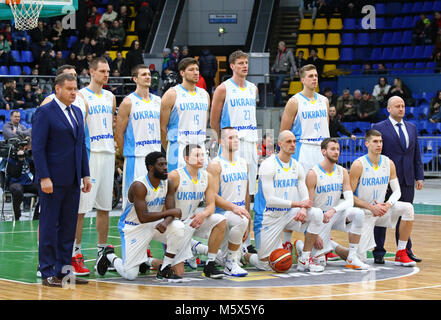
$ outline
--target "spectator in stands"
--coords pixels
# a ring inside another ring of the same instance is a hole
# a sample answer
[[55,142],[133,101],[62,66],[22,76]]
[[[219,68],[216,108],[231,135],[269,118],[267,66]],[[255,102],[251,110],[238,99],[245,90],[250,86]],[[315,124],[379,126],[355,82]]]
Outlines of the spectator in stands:
[[354,106],[354,97],[350,94],[350,90],[348,89],[344,89],[341,96],[337,99],[336,109],[337,113],[341,120],[342,121],[346,122],[351,121],[355,121],[357,120],[356,113]]
[[300,0],[299,7],[299,11],[300,19],[304,19],[304,12],[311,12],[312,16],[312,19],[314,22],[317,15],[317,5],[315,0]]
[[330,87],[326,87],[323,92],[324,96],[328,97],[329,105],[334,105],[334,107],[337,103],[338,96],[334,95],[332,89]]
[[[6,81],[5,83],[1,83],[0,88],[0,109],[10,110],[10,108],[9,104],[7,100],[6,101],[4,95],[4,91],[6,88]],[[5,121],[5,116],[3,115],[1,120]]]
[[339,137],[341,136],[337,133],[339,132],[349,137],[353,140],[355,141],[356,140],[356,136],[346,129],[343,124],[342,124],[338,118],[336,109],[335,105],[330,105],[329,110],[329,127],[330,137]]
[[127,7],[126,5],[122,5],[120,8],[117,19],[126,31],[127,30],[130,28],[130,22],[131,20],[130,15],[127,9]]
[[323,72],[324,64],[323,60],[318,57],[316,48],[312,48],[310,51],[310,54],[307,60],[306,59],[306,64],[312,64],[316,67],[319,79],[321,78]]
[[375,74],[376,72],[376,71],[372,69],[372,67],[370,63],[366,63],[364,66],[362,74],[368,74],[366,75]]
[[0,29],[0,33],[4,35],[5,38],[11,45],[13,40],[12,37],[12,29],[10,24],[5,24],[3,29],[1,31]]
[[266,157],[271,156],[274,152],[274,142],[273,137],[269,134],[264,134],[262,137],[262,141],[260,145],[257,149],[258,149],[258,155],[262,157]]
[[[52,82],[50,79],[40,78],[35,77],[31,79],[31,82],[32,88],[35,92],[38,88],[39,89],[43,92],[42,93],[47,95],[53,91],[52,86]],[[30,73],[34,76],[38,76],[39,74],[39,69],[35,67],[35,68],[32,69],[32,73]]]
[[27,109],[36,108],[37,106],[37,99],[33,91],[32,92],[32,87],[30,83],[25,83],[23,89],[23,90],[20,94],[20,98],[23,102],[23,103],[20,108]]
[[60,20],[57,20],[52,28],[52,30],[50,36],[51,42],[53,45],[54,50],[63,50],[67,48],[66,37],[67,39],[66,29],[64,29]]
[[0,60],[2,63],[2,65],[10,66],[13,62],[13,59],[11,55],[11,49],[9,43],[5,38],[3,34],[0,34]]
[[431,31],[432,43],[436,45],[435,46],[439,45],[441,38],[440,40],[441,34],[441,13],[437,11],[437,12],[434,13],[434,18],[432,22],[431,23]]
[[434,117],[433,116],[439,113],[441,104],[441,90],[439,90],[435,93],[437,94],[431,99],[429,106],[430,106],[428,118],[430,119]]
[[328,4],[326,0],[317,0],[316,6],[317,8],[317,17],[324,16],[329,20],[331,18],[332,14],[332,9]]
[[125,67],[126,60],[123,58],[122,53],[121,51],[118,51],[116,56],[115,58],[110,65],[112,72],[117,69],[120,75],[123,74]]
[[162,95],[170,88],[178,84],[178,74],[174,71],[170,69],[166,68],[167,69],[163,70],[164,76],[165,77],[161,88],[161,95]]
[[276,107],[283,106],[283,102],[281,93],[281,89],[286,77],[289,75],[292,82],[297,71],[297,70],[292,50],[288,49],[284,41],[280,41],[278,44],[278,50],[276,58],[271,68],[271,72],[275,74],[274,81],[274,94],[275,100],[274,102]]
[[108,87],[111,92],[116,96],[121,96],[124,94],[123,90],[123,86],[121,85],[122,79],[114,79],[116,78],[121,76],[121,75],[118,69],[114,69],[112,72],[112,78],[109,79],[108,83]]
[[66,59],[66,64],[74,66],[76,70],[78,69],[79,65],[78,60],[76,56],[75,52],[71,51],[69,55]]
[[22,51],[29,50],[30,46],[27,39],[27,32],[24,30],[17,30],[15,28],[12,34],[12,38],[13,48],[16,50]]
[[171,53],[171,51],[169,48],[165,48],[163,51],[162,56],[163,54],[162,71],[162,79],[164,80],[166,75],[164,71],[167,69],[171,70],[176,72],[177,68],[177,61],[175,61],[174,57]]
[[110,28],[110,26],[115,19],[117,18],[118,14],[117,12],[113,10],[113,5],[109,5],[111,4],[107,5],[107,10],[101,17],[99,22],[102,23],[106,23]]
[[435,71],[435,73],[440,73],[441,71],[441,51],[439,51],[435,53],[434,56],[433,60],[436,64]]
[[206,82],[203,76],[201,75],[199,75],[199,81],[197,82],[195,86],[199,87],[200,88],[204,88],[202,89],[207,90],[207,87]]
[[29,34],[31,38],[31,43],[38,44],[42,42],[40,41],[46,40],[50,38],[50,30],[49,28],[45,28],[44,22],[40,20],[39,22],[38,20],[37,28],[35,28],[29,31]]
[[299,50],[296,57],[294,58],[297,71],[296,72],[296,76],[298,76],[298,70],[303,67],[303,66],[307,64],[306,61],[306,59],[304,59],[304,52],[303,50]]
[[87,55],[88,54],[92,52],[92,48],[90,42],[90,38],[86,37],[85,37],[75,44],[73,48],[72,49],[78,57],[80,57],[80,60],[84,59]]
[[376,122],[377,120],[378,110],[379,108],[378,103],[375,98],[369,96],[371,95],[366,91],[362,91],[362,98],[358,107],[356,111],[357,111],[358,120],[361,121]]
[[171,53],[174,57],[177,62],[180,60],[181,53],[180,50],[179,46],[174,46],[173,48],[173,52]]
[[388,99],[393,96],[398,96],[402,98],[405,102],[406,106],[414,106],[415,102],[413,98],[412,99],[412,94],[409,88],[403,83],[401,79],[397,77],[397,78],[394,79],[394,84],[390,90],[388,96],[387,100]]
[[90,11],[88,22],[89,20],[93,25],[97,26],[101,24],[100,22],[102,15],[97,11],[97,7],[95,6],[94,5],[91,9],[91,13]]
[[126,35],[125,31],[123,27],[119,22],[118,20],[113,20],[112,25],[109,30],[107,37],[111,46],[118,46],[118,49],[121,49],[124,44],[125,39]]
[[83,69],[82,69],[80,74],[78,77],[79,89],[86,87],[90,84],[90,75],[89,68],[85,68]]
[[156,95],[158,95],[159,84],[160,78],[161,78],[159,73],[156,69],[154,64],[150,64],[149,67],[150,72],[151,76],[150,92]]
[[97,35],[96,33],[97,40],[100,46],[106,50],[110,47],[110,44],[108,40],[108,36],[109,30],[106,23],[101,23],[103,24],[100,24],[97,30]]
[[28,136],[30,136],[31,129],[27,129],[24,125],[20,124],[21,119],[21,115],[20,111],[14,109],[11,113],[11,120],[3,126],[3,136],[5,140],[12,138],[18,137],[23,139]]
[[417,21],[413,29],[413,44],[416,45],[423,45],[431,42],[431,23],[424,13],[420,13],[420,20]]
[[388,74],[388,71],[383,63],[379,63],[378,66],[377,74]]
[[206,89],[210,96],[212,96],[212,92],[215,82],[214,82],[218,68],[217,58],[211,53],[209,49],[202,50],[199,60],[199,69],[200,75],[202,75],[205,81],[207,89]]
[[144,60],[142,55],[142,51],[140,48],[140,42],[137,40],[132,41],[132,42],[130,50],[127,52],[126,57],[126,70],[123,76],[131,76],[131,70],[136,66],[139,64],[143,64]]
[[17,103],[17,99],[19,94],[18,90],[16,88],[16,81],[13,79],[7,79],[5,83],[3,91],[3,96],[6,102],[6,109],[9,110],[14,109],[20,107]]
[[62,55],[63,55],[61,50],[56,52],[55,61],[55,67],[57,68],[61,66],[66,64],[66,62]]
[[138,38],[140,42],[140,47],[143,49],[145,46],[153,20],[154,15],[152,10],[149,5],[149,2],[143,1],[140,6],[137,12],[135,19],[135,31],[137,32]]
[[56,66],[55,61],[55,55],[56,57],[55,50],[51,49],[48,51],[42,51],[40,57],[39,70],[39,74],[44,75],[55,75]]
[[178,63],[179,65],[179,62],[183,59],[188,57],[192,57],[193,56],[189,54],[189,50],[187,46],[183,46],[182,48],[182,52],[179,58]]
[[387,82],[387,78],[383,76],[381,77],[380,77],[377,85],[375,85],[373,90],[372,95],[378,101],[379,105],[381,108],[385,108],[387,105],[387,101],[386,97],[388,96],[389,91],[391,87]]
[[97,37],[97,32],[98,26],[94,24],[93,25],[91,21],[87,21],[84,30],[83,28],[80,34],[81,39],[82,38],[87,37],[91,39],[96,39]]

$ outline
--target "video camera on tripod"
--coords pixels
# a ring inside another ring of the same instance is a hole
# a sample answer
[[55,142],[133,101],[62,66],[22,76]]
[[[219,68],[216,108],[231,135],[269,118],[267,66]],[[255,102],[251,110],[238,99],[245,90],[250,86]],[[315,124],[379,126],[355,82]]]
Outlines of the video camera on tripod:
[[[31,142],[28,138],[21,138],[13,137],[15,138],[11,138],[6,141],[0,141],[0,157],[3,158],[9,158],[18,159],[19,156],[17,153]],[[32,151],[30,150],[24,150],[24,155],[20,155],[22,157],[28,157],[32,156]]]

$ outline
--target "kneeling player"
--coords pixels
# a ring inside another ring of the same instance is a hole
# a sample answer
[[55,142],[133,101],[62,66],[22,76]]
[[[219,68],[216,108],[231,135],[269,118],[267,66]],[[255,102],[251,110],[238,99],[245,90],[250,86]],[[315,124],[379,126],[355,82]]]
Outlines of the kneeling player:
[[[173,182],[175,193],[175,205],[181,209],[182,213],[181,219],[185,226],[183,245],[175,257],[174,268],[177,275],[182,276],[184,272],[184,261],[193,257],[191,241],[193,236],[208,239],[208,247],[207,260],[203,274],[207,277],[218,279],[223,278],[223,272],[217,269],[215,265],[216,256],[224,237],[226,225],[226,220],[223,215],[214,213],[215,207],[216,186],[211,175],[206,170],[202,169],[204,165],[204,153],[201,147],[197,145],[189,144],[184,149],[184,158],[186,166],[172,171],[168,176]],[[197,211],[199,203],[203,200],[205,194],[206,208],[201,211]]]
[[128,203],[120,219],[118,226],[121,236],[122,259],[117,257],[112,246],[107,246],[102,257],[98,259],[97,270],[100,275],[104,275],[111,262],[121,276],[129,280],[134,280],[137,276],[141,265],[148,261],[147,252],[150,243],[152,239],[165,243],[167,247],[162,264],[158,267],[157,279],[173,282],[181,282],[182,278],[174,273],[171,267],[175,256],[180,248],[184,235],[184,224],[180,221],[181,215],[181,209],[175,208],[173,180],[168,179],[166,156],[160,152],[152,152],[146,156],[145,161],[148,172],[146,176],[137,178],[131,185],[128,192]]
[[[365,216],[358,253],[362,259],[366,259],[366,251],[376,246],[373,231],[374,226],[380,226],[384,227],[395,228],[398,219],[401,215],[401,222],[399,228],[399,237],[398,246],[395,258],[395,265],[408,266],[414,266],[416,263],[408,257],[406,250],[406,245],[412,229],[414,217],[414,209],[412,204],[399,201],[401,193],[394,162],[386,156],[381,155],[383,143],[382,136],[380,132],[376,130],[370,130],[366,133],[365,140],[365,144],[368,150],[368,154],[361,157],[354,161],[350,170],[350,181],[352,189],[354,192],[354,200],[355,206],[361,208],[365,212]],[[388,186],[390,186],[392,192],[387,201],[385,199]]]
[[282,233],[284,229],[301,232],[306,230],[304,250],[298,261],[297,270],[302,271],[320,272],[324,270],[323,266],[317,265],[311,260],[311,250],[323,223],[323,215],[320,209],[311,207],[313,202],[308,198],[308,193],[305,183],[305,176],[302,166],[291,156],[295,153],[296,139],[292,132],[285,130],[279,134],[278,143],[281,151],[264,160],[259,168],[259,183],[254,206],[255,213],[254,226],[257,254],[246,254],[244,258],[260,270],[271,270],[267,261],[272,251],[278,248],[282,248]]

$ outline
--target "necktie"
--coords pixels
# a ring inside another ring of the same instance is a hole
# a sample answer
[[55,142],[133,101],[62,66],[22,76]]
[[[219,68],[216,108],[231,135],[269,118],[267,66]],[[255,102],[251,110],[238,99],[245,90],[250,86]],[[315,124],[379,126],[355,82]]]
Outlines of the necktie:
[[404,133],[402,129],[402,123],[397,123],[396,125],[398,126],[399,136],[400,141],[401,145],[405,151],[406,149],[406,141]]
[[78,125],[71,111],[71,107],[69,106],[65,109],[67,109],[69,117],[72,123],[73,128],[75,136],[76,136],[78,128]]

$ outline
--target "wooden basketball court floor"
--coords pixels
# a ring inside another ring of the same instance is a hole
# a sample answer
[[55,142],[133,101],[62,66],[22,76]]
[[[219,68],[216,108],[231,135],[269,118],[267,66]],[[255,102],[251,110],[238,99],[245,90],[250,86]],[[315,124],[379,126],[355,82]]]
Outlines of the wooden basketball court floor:
[[[294,286],[288,287],[237,287],[232,288],[176,287],[158,285],[148,286],[144,285],[97,281],[93,271],[94,260],[96,253],[96,232],[93,218],[86,218],[83,235],[83,250],[86,260],[86,265],[92,272],[89,278],[89,284],[65,289],[43,287],[36,275],[36,268],[38,263],[37,230],[38,221],[0,222],[0,300],[220,300],[306,300],[328,299],[347,300],[441,300],[441,278],[439,274],[441,259],[441,205],[415,204],[416,217],[412,234],[413,248],[416,255],[423,258],[423,262],[417,264],[418,271],[406,276],[382,280],[373,279],[357,283],[329,284],[325,282],[319,285]],[[110,217],[109,243],[115,246],[116,253],[120,256],[120,243],[117,225],[118,217]],[[385,248],[389,251],[386,260],[392,260],[396,248],[393,230],[388,230]],[[348,241],[344,233],[333,231],[333,235],[336,241],[346,245]],[[153,255],[161,254],[163,248],[156,242],[152,247]],[[105,278],[120,278],[117,274],[108,272]],[[300,238],[300,233],[292,236]]]

